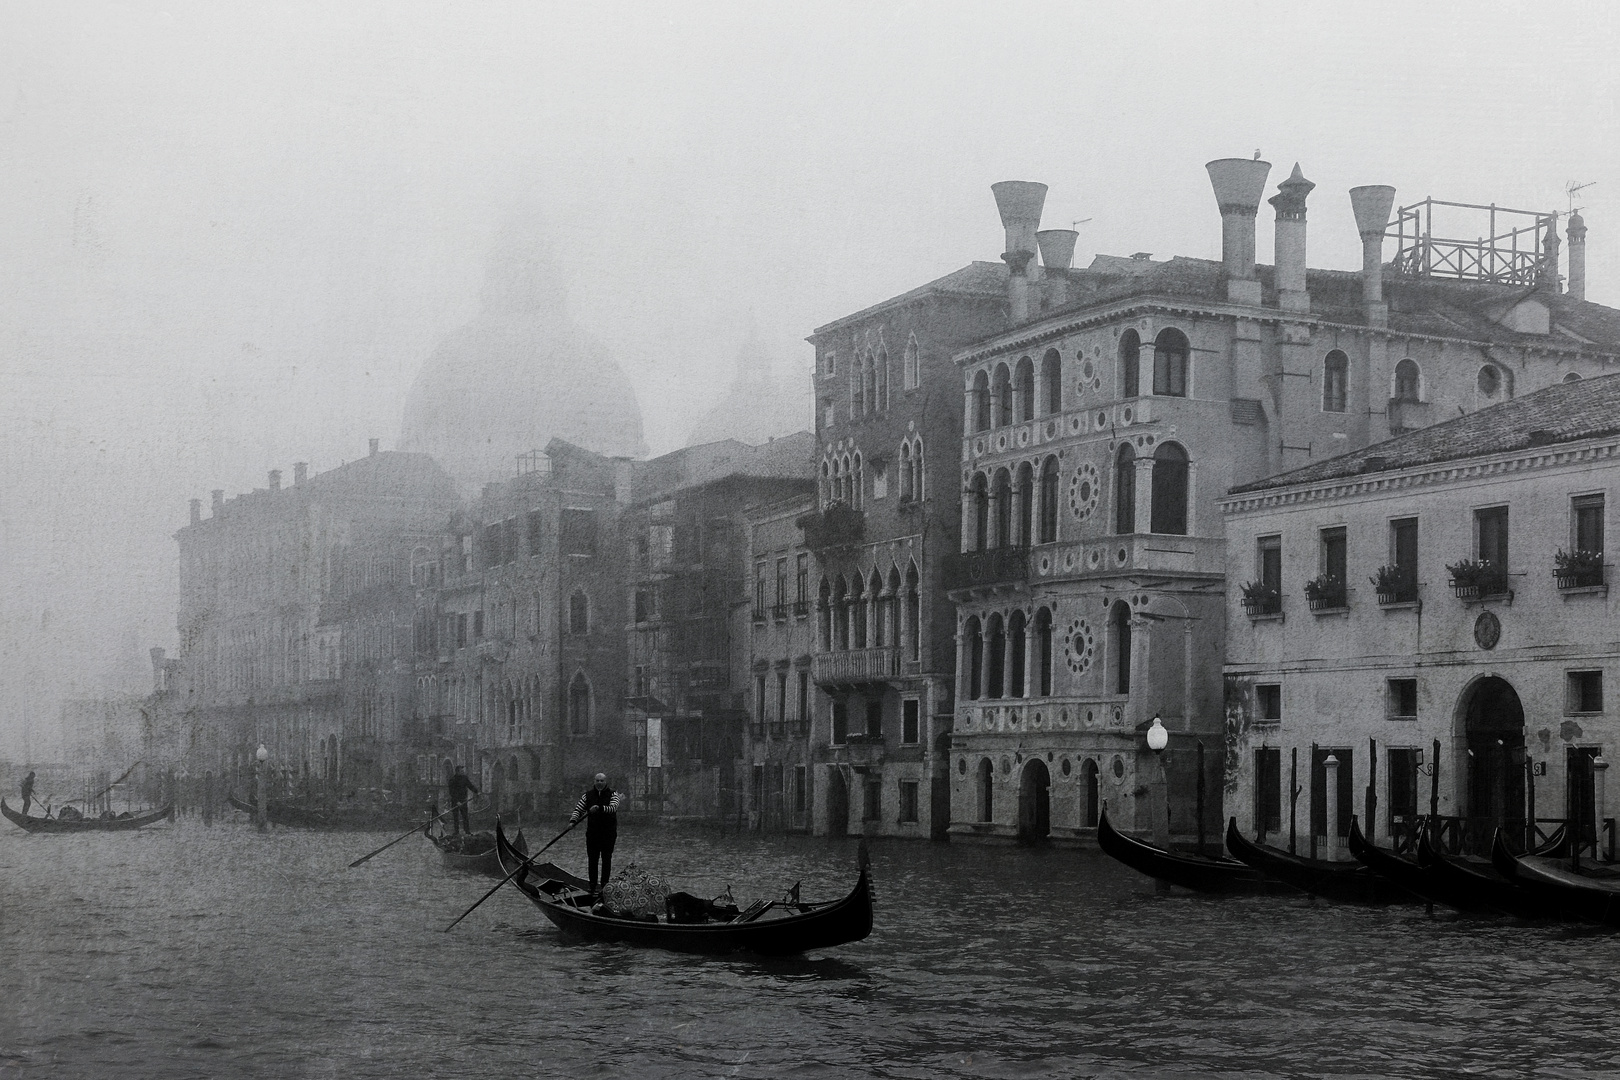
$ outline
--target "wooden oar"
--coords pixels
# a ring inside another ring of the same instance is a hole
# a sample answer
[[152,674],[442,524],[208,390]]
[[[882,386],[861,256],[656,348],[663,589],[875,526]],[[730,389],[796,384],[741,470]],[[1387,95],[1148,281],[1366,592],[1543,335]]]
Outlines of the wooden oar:
[[443,817],[455,812],[456,807],[452,808],[423,823],[416,826],[403,835],[349,864],[350,869],[356,867],[367,861],[417,832],[426,829]]
[[537,852],[524,858],[514,870],[509,873],[460,916],[445,928],[443,932],[449,931],[505,884],[525,869],[538,857],[579,824],[577,819],[561,832]]

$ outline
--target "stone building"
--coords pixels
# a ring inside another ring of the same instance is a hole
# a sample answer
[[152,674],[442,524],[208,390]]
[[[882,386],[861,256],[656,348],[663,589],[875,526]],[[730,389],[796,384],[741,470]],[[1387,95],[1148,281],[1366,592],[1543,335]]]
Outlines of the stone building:
[[808,339],[815,349],[817,511],[805,519],[805,539],[815,556],[817,641],[812,670],[814,684],[831,699],[826,716],[812,731],[814,832],[943,837],[949,816],[945,771],[953,710],[955,612],[944,591],[943,562],[958,549],[960,491],[956,478],[963,405],[951,359],[953,352],[1008,325],[1008,270],[999,264],[976,262],[918,288],[819,327]]
[[623,725],[625,597],[621,579],[627,550],[616,526],[622,503],[628,498],[632,463],[625,459],[605,458],[557,438],[540,454],[531,454],[515,479],[486,485],[441,535],[412,549],[411,575],[416,587],[414,707],[402,750],[414,756],[416,780],[427,789],[444,785],[455,766],[464,764],[494,808],[564,812],[598,770],[624,777],[632,748]]
[[[1255,264],[1255,220],[1270,166],[1261,160],[1225,159],[1207,165],[1222,223],[1222,261],[1099,256],[1083,271],[1070,268],[1070,238],[1037,231],[1045,187],[1022,182],[994,185],[1007,240],[1009,328],[956,351],[964,408],[960,432],[961,548],[946,577],[960,616],[951,796],[952,834],[964,837],[1087,839],[1103,802],[1119,825],[1146,829],[1151,756],[1141,735],[1157,715],[1168,729],[1172,828],[1184,837],[1196,829],[1197,743],[1205,746],[1205,831],[1219,827],[1225,609],[1229,561],[1220,501],[1228,489],[1578,375],[1610,371],[1615,355],[1614,312],[1559,291],[1556,215],[1524,214],[1504,234],[1466,245],[1439,240],[1429,221],[1435,212],[1511,212],[1428,201],[1393,210],[1393,188],[1356,187],[1349,200],[1365,249],[1360,273],[1306,269],[1306,202],[1313,186],[1296,167],[1270,201],[1277,213],[1275,265]],[[1571,221],[1570,280],[1584,276],[1584,225]],[[1385,232],[1396,242],[1394,261],[1384,265]]]
[[727,440],[681,450],[635,465],[634,500],[621,517],[620,534],[632,549],[624,564],[629,688],[625,721],[637,739],[637,765],[627,786],[637,807],[671,817],[733,819],[744,811],[737,781],[749,717],[749,597],[746,584],[752,571],[747,515],[756,508],[810,492],[812,440],[804,433],[753,446]]
[[[1612,855],[1613,827],[1602,776],[1620,733],[1613,701],[1620,646],[1606,558],[1607,515],[1620,497],[1620,375],[1571,381],[1353,453],[1238,487],[1223,502],[1233,577],[1251,585],[1229,591],[1226,677],[1227,808],[1243,829],[1328,856],[1340,855],[1351,814],[1380,842],[1409,842],[1415,819],[1435,809],[1445,824],[1445,843],[1479,851],[1499,825],[1520,840],[1531,818],[1545,831],[1570,815]],[[1562,358],[1572,375],[1595,359],[1572,346]],[[1620,313],[1609,312],[1609,340],[1620,338]],[[1304,791],[1300,806],[1289,802],[1290,775]]]
[[747,515],[752,573],[750,598],[749,669],[751,680],[751,715],[743,750],[748,819],[753,828],[769,831],[808,831],[810,823],[811,762],[809,737],[818,709],[825,720],[828,700],[811,682],[816,629],[812,600],[812,558],[798,521],[816,508],[814,494],[759,507]]

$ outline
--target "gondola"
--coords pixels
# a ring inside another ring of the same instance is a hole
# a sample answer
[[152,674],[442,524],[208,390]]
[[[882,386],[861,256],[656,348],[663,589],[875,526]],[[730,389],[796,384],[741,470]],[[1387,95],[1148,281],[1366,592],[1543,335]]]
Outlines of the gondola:
[[172,804],[156,809],[119,817],[88,817],[67,820],[26,815],[11,808],[0,798],[0,814],[28,832],[43,834],[89,832],[133,831],[173,816],[174,808]]
[[[1498,871],[1490,861],[1476,857],[1447,855],[1437,850],[1430,842],[1428,833],[1425,829],[1419,836],[1416,861],[1448,890],[1457,895],[1471,896],[1487,908],[1519,918],[1532,919],[1559,918],[1562,913],[1556,905],[1537,898]],[[1564,832],[1561,826],[1549,842],[1533,853],[1540,855],[1552,854],[1563,847]]]
[[[524,868],[511,879],[537,908],[566,935],[597,941],[619,942],[693,953],[718,954],[745,952],[769,956],[788,956],[863,940],[873,927],[873,901],[866,855],[862,846],[858,881],[844,899],[816,904],[777,902],[755,904],[730,920],[706,922],[641,921],[600,914],[590,908],[591,899],[580,878],[536,867]],[[521,861],[498,823],[495,828],[497,851],[506,873],[518,870]]]
[[[445,867],[458,872],[480,873],[500,877],[504,877],[493,833],[485,832],[443,835],[428,830],[424,834],[439,852]],[[529,849],[520,830],[511,845],[520,856],[526,856]],[[457,835],[465,839],[457,841]]]
[[1195,891],[1218,894],[1257,893],[1294,890],[1267,877],[1257,869],[1236,860],[1173,852],[1151,845],[1119,832],[1112,826],[1105,806],[1100,813],[1097,828],[1097,844],[1106,854],[1147,876]]
[[1348,848],[1354,857],[1375,874],[1426,901],[1468,912],[1483,910],[1487,905],[1479,890],[1460,886],[1453,878],[1440,876],[1429,866],[1413,858],[1406,858],[1376,846],[1366,839],[1359,826],[1359,819],[1352,817],[1348,838]]
[[1415,896],[1356,862],[1338,862],[1302,857],[1247,840],[1241,835],[1235,817],[1230,819],[1225,842],[1232,855],[1269,876],[1318,897],[1346,903],[1379,904],[1417,902]]
[[1515,856],[1508,850],[1500,828],[1493,837],[1492,863],[1501,874],[1538,901],[1582,920],[1620,928],[1620,870],[1605,866],[1590,866],[1572,870],[1567,859],[1533,855]]

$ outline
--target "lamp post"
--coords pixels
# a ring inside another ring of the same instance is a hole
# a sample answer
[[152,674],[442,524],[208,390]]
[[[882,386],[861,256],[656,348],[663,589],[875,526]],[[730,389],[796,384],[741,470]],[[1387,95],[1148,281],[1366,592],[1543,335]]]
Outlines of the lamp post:
[[[1162,724],[1160,716],[1155,714],[1146,733],[1146,742],[1149,749],[1153,751],[1155,763],[1150,783],[1152,805],[1151,809],[1155,844],[1167,852],[1170,848],[1170,836],[1167,794],[1167,780],[1163,753],[1168,744],[1168,732]],[[1166,893],[1170,891],[1169,883],[1161,879],[1156,879],[1156,892]]]
[[262,831],[267,828],[267,770],[265,764],[269,755],[267,748],[261,742],[255,753],[256,760],[255,769],[257,798],[256,809],[256,825]]

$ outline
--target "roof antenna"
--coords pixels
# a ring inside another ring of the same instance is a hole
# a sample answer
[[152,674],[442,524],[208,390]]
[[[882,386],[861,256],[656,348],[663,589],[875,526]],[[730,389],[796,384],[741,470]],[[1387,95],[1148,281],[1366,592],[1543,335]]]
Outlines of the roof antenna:
[[1569,212],[1572,216],[1578,210],[1584,208],[1574,206],[1575,197],[1578,192],[1595,185],[1597,181],[1582,183],[1572,180],[1567,183],[1565,188],[1570,207]]
[[1078,225],[1091,222],[1095,219],[1090,217],[1083,219],[1073,220],[1071,223],[1071,229],[1077,230]]

